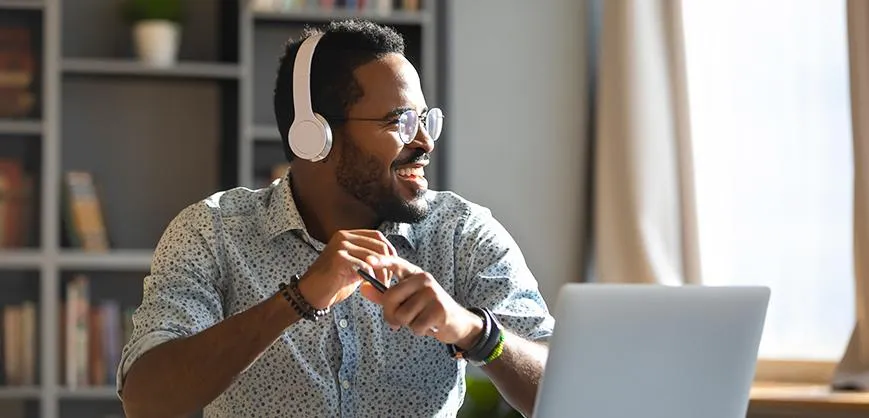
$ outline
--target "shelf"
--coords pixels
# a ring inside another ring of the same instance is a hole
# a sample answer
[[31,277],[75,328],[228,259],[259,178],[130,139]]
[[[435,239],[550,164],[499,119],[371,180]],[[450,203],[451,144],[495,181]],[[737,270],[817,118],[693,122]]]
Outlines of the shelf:
[[71,389],[69,388],[61,388],[58,392],[58,397],[62,399],[80,399],[103,400],[119,400],[115,386],[103,386],[101,387],[83,387]]
[[39,399],[41,392],[40,387],[36,386],[0,386],[0,399]]
[[42,133],[43,129],[43,125],[41,121],[37,120],[24,120],[0,119],[0,135],[38,135]]
[[40,10],[44,8],[44,2],[41,0],[0,0],[0,10],[8,9],[25,10]]
[[130,270],[134,271],[143,270],[149,270],[153,253],[148,250],[115,250],[105,253],[91,253],[82,251],[70,250],[65,250],[61,254],[58,261],[61,268],[74,269],[97,270]]
[[254,141],[281,141],[281,137],[277,129],[277,127],[268,125],[255,125],[250,129],[251,135]]
[[0,252],[0,268],[7,269],[35,269],[40,267],[44,259],[45,259],[41,251],[33,249],[2,249]]
[[381,24],[404,25],[422,25],[430,20],[430,14],[424,11],[416,12],[410,12],[394,11],[388,14],[382,14],[372,11],[357,11],[341,9],[330,10],[332,11],[316,10],[298,10],[283,12],[254,12],[255,21],[270,22],[325,23],[334,20],[353,18],[367,19]]
[[157,77],[216,79],[238,79],[241,75],[240,65],[234,64],[191,62],[181,62],[171,67],[165,68],[150,67],[134,60],[75,58],[64,58],[62,62],[63,73],[75,75],[108,76]]

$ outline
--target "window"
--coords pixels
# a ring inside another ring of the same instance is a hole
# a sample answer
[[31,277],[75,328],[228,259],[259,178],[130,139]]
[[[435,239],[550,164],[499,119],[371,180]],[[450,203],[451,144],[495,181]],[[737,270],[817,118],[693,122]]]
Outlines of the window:
[[683,15],[697,195],[702,274],[706,283],[714,285],[760,284],[770,286],[772,294],[759,357],[781,359],[838,360],[844,351],[854,323],[852,231],[852,153],[845,0],[683,0]]

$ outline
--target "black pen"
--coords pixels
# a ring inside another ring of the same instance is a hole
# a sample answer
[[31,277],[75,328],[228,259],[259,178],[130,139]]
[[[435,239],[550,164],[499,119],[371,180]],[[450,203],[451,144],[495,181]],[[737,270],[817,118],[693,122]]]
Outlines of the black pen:
[[369,283],[376,289],[381,293],[386,292],[387,288],[384,284],[379,281],[364,270],[360,268],[357,271],[359,275]]

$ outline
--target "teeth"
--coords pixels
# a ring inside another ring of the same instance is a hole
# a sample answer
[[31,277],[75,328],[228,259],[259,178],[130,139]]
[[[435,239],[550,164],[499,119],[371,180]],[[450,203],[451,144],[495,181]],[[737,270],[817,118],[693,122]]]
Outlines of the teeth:
[[396,172],[399,176],[406,177],[416,176],[417,177],[424,177],[424,169],[421,167],[416,167],[414,168],[401,168],[396,170]]

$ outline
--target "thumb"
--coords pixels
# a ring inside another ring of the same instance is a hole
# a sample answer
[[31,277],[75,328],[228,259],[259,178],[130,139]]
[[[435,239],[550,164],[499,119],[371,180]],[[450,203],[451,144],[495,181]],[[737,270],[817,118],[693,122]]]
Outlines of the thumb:
[[369,283],[364,282],[360,284],[359,290],[362,296],[371,301],[377,304],[382,305],[382,301],[383,295]]
[[366,261],[374,268],[385,268],[391,271],[400,279],[407,276],[421,272],[423,270],[399,256],[380,256],[378,257],[369,257]]

